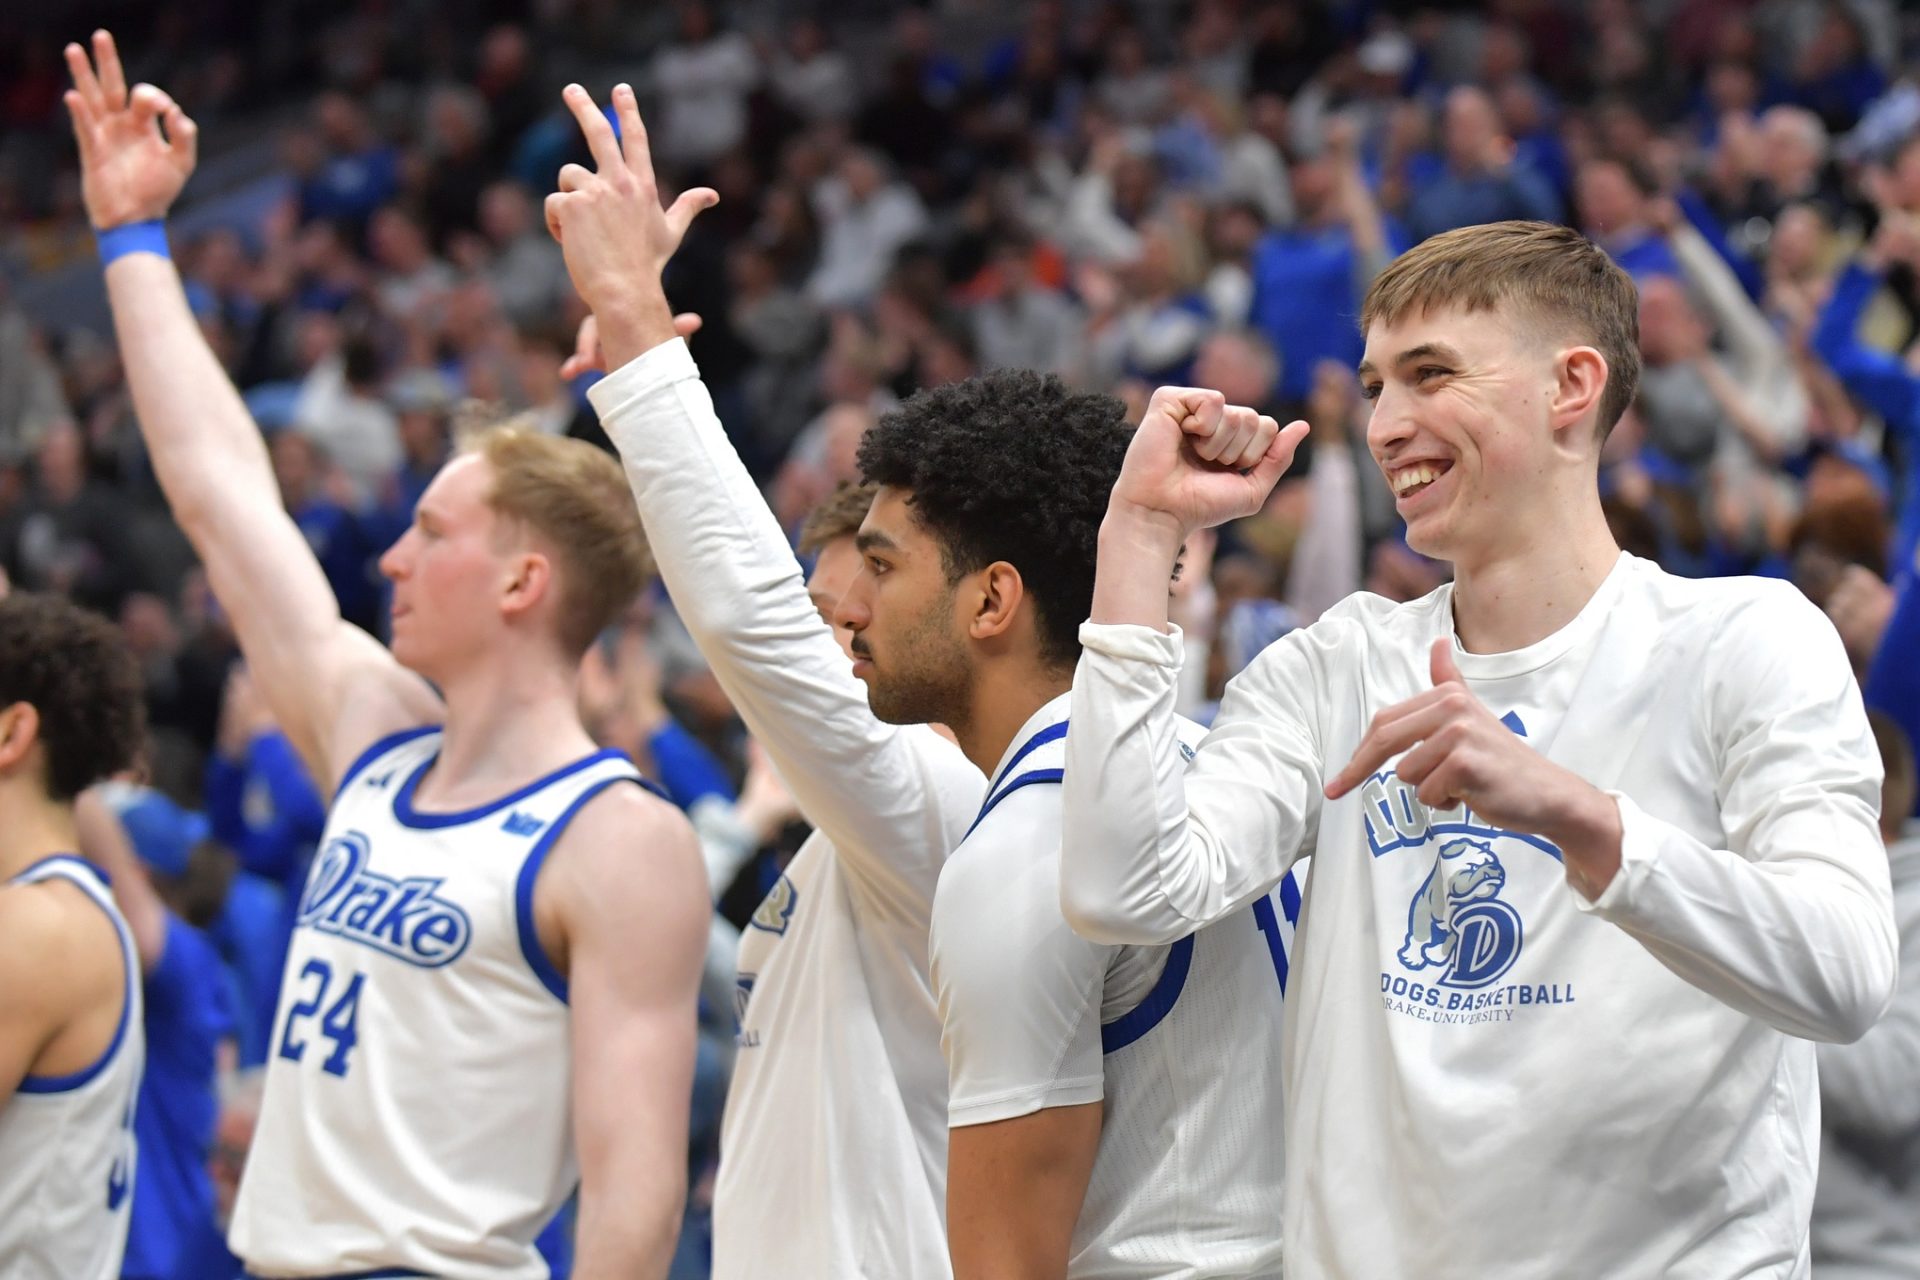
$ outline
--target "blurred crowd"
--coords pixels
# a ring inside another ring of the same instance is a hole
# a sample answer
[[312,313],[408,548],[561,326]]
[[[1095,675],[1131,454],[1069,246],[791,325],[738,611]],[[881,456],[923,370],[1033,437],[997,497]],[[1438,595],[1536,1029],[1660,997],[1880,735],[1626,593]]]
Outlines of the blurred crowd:
[[[1199,715],[1259,648],[1356,589],[1413,599],[1446,577],[1402,542],[1391,498],[1366,452],[1355,315],[1370,276],[1406,246],[1455,226],[1517,217],[1569,222],[1605,246],[1641,288],[1642,390],[1607,446],[1601,485],[1619,543],[1679,574],[1788,577],[1831,616],[1855,664],[1897,778],[1920,707],[1920,17],[1890,0],[1500,0],[1478,5],[1285,0],[705,6],[622,6],[600,0],[434,5],[168,6],[131,70],[168,87],[199,120],[210,157],[228,135],[273,157],[285,196],[174,239],[196,313],[267,435],[282,493],[351,619],[380,634],[385,598],[377,561],[466,424],[513,415],[543,431],[599,439],[580,379],[561,376],[582,314],[539,206],[561,164],[584,157],[557,90],[577,77],[600,97],[619,79],[639,90],[664,186],[712,185],[722,202],[698,221],[667,276],[675,306],[705,320],[691,344],[727,430],[791,530],[853,474],[855,445],[875,417],[917,390],[1002,366],[1036,366],[1142,405],[1153,385],[1189,382],[1314,426],[1309,448],[1261,513],[1190,549],[1177,613],[1207,660],[1190,663],[1184,709]],[[178,820],[128,822],[163,893],[217,945],[240,1064],[264,1061],[285,938],[325,806],[252,694],[221,611],[169,519],[145,460],[110,333],[47,325],[0,301],[0,567],[17,586],[59,590],[120,618],[147,671],[154,785]],[[590,655],[584,697],[590,722],[695,814],[718,877],[715,968],[805,829],[657,591]],[[16,281],[90,256],[59,105],[58,41],[79,31],[0,42],[0,264]],[[729,971],[710,1001],[684,1275],[699,1275],[699,1216],[731,1043]],[[243,1087],[215,1156],[245,1150]]]

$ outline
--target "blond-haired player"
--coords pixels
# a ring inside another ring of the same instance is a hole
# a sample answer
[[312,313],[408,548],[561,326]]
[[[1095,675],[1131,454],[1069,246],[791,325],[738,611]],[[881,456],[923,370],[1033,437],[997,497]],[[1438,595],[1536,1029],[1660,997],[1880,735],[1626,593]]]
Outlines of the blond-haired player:
[[1190,771],[1166,763],[1179,647],[1161,584],[1186,533],[1256,509],[1284,464],[1284,445],[1245,474],[1206,461],[1275,431],[1192,389],[1157,392],[1110,500],[1067,751],[1063,903],[1076,928],[1103,942],[1145,943],[1180,936],[1270,889],[1298,857],[1314,855],[1286,1020],[1287,1270],[1317,1277],[1804,1276],[1819,1121],[1812,1040],[1857,1039],[1888,1004],[1897,971],[1886,862],[1875,823],[1880,766],[1844,652],[1829,622],[1786,584],[1750,579],[1685,581],[1618,550],[1602,514],[1595,475],[1601,442],[1632,397],[1637,367],[1634,287],[1600,250],[1565,227],[1505,222],[1442,234],[1398,259],[1372,285],[1362,313],[1369,442],[1417,551],[1453,562],[1455,582],[1404,606],[1358,594],[1263,652],[1232,685]]
[[257,1276],[383,1275],[544,1277],[533,1240],[579,1184],[578,1275],[662,1275],[681,1217],[698,977],[710,916],[701,861],[685,820],[642,789],[628,760],[596,749],[576,716],[576,676],[581,652],[644,582],[644,546],[618,466],[586,445],[497,432],[447,464],[421,497],[413,525],[380,561],[394,588],[392,652],[343,622],[310,550],[279,504],[262,440],[191,315],[158,224],[193,167],[195,126],[152,85],[129,90],[111,38],[96,32],[92,53],[68,46],[86,206],[100,237],[115,325],[142,429],[164,490],[236,626],[254,681],[314,772],[335,793],[327,828],[302,900],[271,1048],[265,1098],[231,1231],[234,1250]]

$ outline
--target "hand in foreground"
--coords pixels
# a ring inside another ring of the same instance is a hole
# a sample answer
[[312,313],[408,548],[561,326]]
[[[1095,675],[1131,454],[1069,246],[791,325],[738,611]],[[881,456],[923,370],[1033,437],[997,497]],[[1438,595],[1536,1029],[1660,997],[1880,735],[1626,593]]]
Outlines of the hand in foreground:
[[600,338],[613,346],[616,333],[623,341],[639,321],[653,344],[673,336],[672,322],[660,285],[660,275],[697,214],[717,202],[717,194],[706,187],[683,192],[668,210],[660,205],[647,136],[631,87],[619,85],[612,96],[621,131],[620,138],[583,88],[570,84],[563,94],[588,143],[596,170],[569,163],[558,174],[559,189],[545,199],[547,227],[560,244],[575,288],[597,318]]
[[1544,836],[1562,847],[1569,877],[1590,898],[1599,896],[1619,864],[1618,808],[1611,799],[1583,779],[1542,756],[1468,691],[1453,659],[1451,637],[1434,641],[1430,654],[1431,689],[1376,714],[1350,762],[1324,787],[1327,799],[1337,800],[1361,786],[1391,759],[1400,756],[1395,772],[1431,810],[1446,810],[1465,803],[1479,821],[1507,830]]
[[1191,532],[1255,513],[1286,468],[1309,427],[1301,420],[1280,429],[1275,420],[1243,406],[1228,406],[1219,390],[1165,387],[1155,391],[1129,448],[1110,503],[1109,513],[1136,516],[1166,526],[1182,540]]
[[111,34],[97,30],[92,39],[92,60],[79,44],[66,45],[65,55],[74,86],[64,94],[80,153],[83,196],[90,222],[98,230],[164,217],[197,164],[197,127],[165,92],[147,83],[128,90],[124,70]]

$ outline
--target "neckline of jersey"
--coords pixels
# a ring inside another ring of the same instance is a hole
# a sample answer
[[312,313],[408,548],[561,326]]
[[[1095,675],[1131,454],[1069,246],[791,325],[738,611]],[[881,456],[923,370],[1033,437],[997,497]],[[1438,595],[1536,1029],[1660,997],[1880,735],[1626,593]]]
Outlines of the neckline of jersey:
[[500,798],[469,809],[445,812],[427,812],[416,809],[411,801],[419,783],[438,760],[440,754],[437,748],[412,771],[394,795],[393,815],[403,826],[414,829],[435,829],[459,825],[485,818],[526,799],[540,790],[601,762],[612,760],[627,760],[625,753],[613,748],[601,749],[561,767]]
[[1444,635],[1453,641],[1453,658],[1461,674],[1469,679],[1484,680],[1508,678],[1532,673],[1558,659],[1598,631],[1620,594],[1635,558],[1623,551],[1597,589],[1574,617],[1557,630],[1534,643],[1515,650],[1484,654],[1467,652],[1461,646],[1453,624],[1452,602],[1454,589],[1450,583],[1435,613],[1435,638]]
[[1067,731],[1066,724],[1071,706],[1071,690],[1051,698],[1033,713],[1014,736],[1000,762],[990,776],[986,793],[989,798],[996,788],[1008,779],[1018,764],[1040,747],[1064,737]]

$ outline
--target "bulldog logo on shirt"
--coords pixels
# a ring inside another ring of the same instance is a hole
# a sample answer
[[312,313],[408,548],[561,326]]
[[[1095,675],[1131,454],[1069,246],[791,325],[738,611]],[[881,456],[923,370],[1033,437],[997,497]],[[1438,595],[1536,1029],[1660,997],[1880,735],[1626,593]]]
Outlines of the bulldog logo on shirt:
[[1506,872],[1488,841],[1462,838],[1443,843],[1432,867],[1409,907],[1407,934],[1397,956],[1404,967],[1416,971],[1438,966],[1443,971],[1435,980],[1442,986],[1468,988],[1483,986],[1501,977],[1517,959],[1522,936],[1519,913],[1497,897],[1506,882]]

